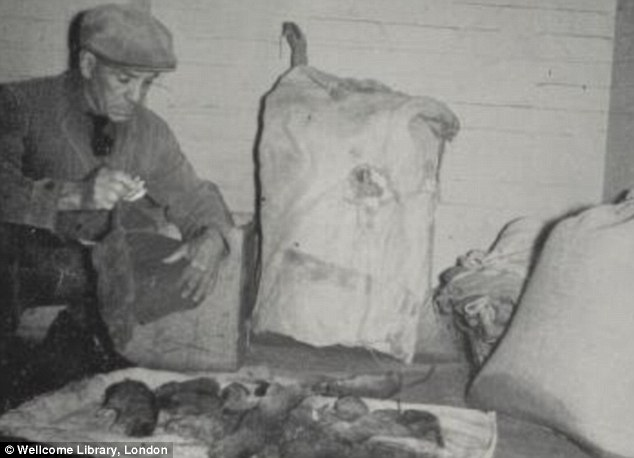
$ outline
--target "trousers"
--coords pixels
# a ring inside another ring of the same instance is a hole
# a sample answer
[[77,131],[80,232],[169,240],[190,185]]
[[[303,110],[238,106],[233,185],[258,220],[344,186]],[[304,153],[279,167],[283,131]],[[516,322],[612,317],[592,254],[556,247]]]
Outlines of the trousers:
[[68,241],[46,230],[0,222],[0,336],[11,336],[18,326],[20,316],[25,309],[39,306],[67,304],[69,312],[76,317],[78,323],[88,324],[96,319],[96,276],[90,260],[90,249],[77,242]]
[[[28,308],[52,305],[67,305],[68,312],[77,323],[88,328],[98,325],[104,318],[112,335],[114,329],[124,327],[133,328],[134,324],[151,322],[173,312],[194,308],[197,304],[190,299],[181,298],[177,283],[188,263],[184,260],[171,264],[165,264],[161,261],[179,247],[180,241],[143,230],[126,232],[121,241],[110,245],[107,237],[99,249],[107,254],[96,259],[106,259],[97,266],[93,252],[96,248],[66,239],[48,231],[31,227],[4,223],[0,223],[0,338],[12,336],[16,331],[22,312]],[[100,297],[100,293],[106,290],[112,291],[107,298]],[[116,316],[119,322],[114,323],[110,316]],[[120,322],[122,316],[126,322]]]

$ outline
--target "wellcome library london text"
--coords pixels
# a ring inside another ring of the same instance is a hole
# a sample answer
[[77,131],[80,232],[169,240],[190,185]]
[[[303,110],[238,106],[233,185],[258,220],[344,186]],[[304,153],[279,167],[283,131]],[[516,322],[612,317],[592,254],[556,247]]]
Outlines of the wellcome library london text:
[[17,455],[74,455],[101,456],[109,456],[113,457],[122,456],[171,456],[171,447],[145,444],[134,445],[132,444],[102,445],[76,444],[60,446],[34,445],[18,445],[14,448]]

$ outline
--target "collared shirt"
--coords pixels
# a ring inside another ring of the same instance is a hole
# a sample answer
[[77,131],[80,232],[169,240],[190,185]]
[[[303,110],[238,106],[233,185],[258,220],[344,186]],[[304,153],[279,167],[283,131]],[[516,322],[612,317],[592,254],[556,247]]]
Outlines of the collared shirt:
[[157,206],[163,210],[168,220],[176,224],[186,240],[208,227],[216,227],[224,234],[234,223],[217,187],[213,183],[199,178],[182,152],[173,134],[165,122],[150,110],[140,106],[131,121],[115,124],[115,141],[110,154],[103,157],[96,156],[91,145],[93,126],[86,101],[81,89],[81,77],[71,72],[57,76],[9,84],[0,87],[0,221],[47,229],[66,237],[77,239],[93,239],[102,234],[109,224],[110,211],[57,211],[57,204],[64,181],[82,181],[102,165],[139,177],[145,181],[148,194],[134,207]]

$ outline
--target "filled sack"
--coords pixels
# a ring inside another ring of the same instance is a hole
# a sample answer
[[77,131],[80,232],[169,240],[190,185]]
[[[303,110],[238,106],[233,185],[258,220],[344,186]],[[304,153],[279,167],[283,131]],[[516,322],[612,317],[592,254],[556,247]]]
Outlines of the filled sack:
[[630,200],[619,204],[597,206],[558,223],[548,237],[507,332],[470,387],[467,397],[472,405],[488,409],[494,409],[543,424],[564,433],[602,456],[619,457],[634,457],[634,358],[632,354],[634,342],[634,201]]
[[458,129],[458,120],[445,105],[430,98],[412,97],[394,91],[376,82],[337,78],[307,66],[298,66],[283,76],[265,99],[262,132],[259,144],[260,211],[262,231],[262,276],[253,322],[254,332],[282,334],[315,346],[343,345],[370,348],[407,361],[412,359],[420,336],[433,346],[439,332],[430,297],[431,249],[439,163],[444,141],[453,137]]

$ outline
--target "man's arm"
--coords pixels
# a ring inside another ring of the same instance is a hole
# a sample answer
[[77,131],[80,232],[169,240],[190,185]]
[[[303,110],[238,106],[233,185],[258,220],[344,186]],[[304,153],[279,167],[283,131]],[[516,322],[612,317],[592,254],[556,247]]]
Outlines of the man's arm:
[[33,180],[24,176],[22,172],[22,164],[29,127],[27,117],[18,99],[11,89],[4,87],[0,87],[0,221],[26,225],[53,230],[55,223],[57,211],[57,205],[62,186],[61,182],[50,179]]
[[166,209],[166,215],[169,220],[178,226],[185,242],[200,235],[210,228],[216,230],[224,237],[234,224],[231,214],[217,186],[212,182],[199,178],[192,166],[182,152],[178,143],[168,126],[160,121],[159,128],[153,133],[157,149],[149,153],[154,155],[152,159],[152,172],[148,178],[147,185],[149,195]]
[[166,208],[168,218],[178,226],[185,242],[173,255],[167,258],[165,262],[174,262],[180,259],[189,260],[189,265],[184,271],[179,283],[183,297],[189,297],[198,302],[212,291],[216,282],[220,263],[229,252],[228,240],[227,236],[234,224],[230,213],[217,187],[212,183],[199,178],[181,151],[169,128],[164,126],[165,130],[160,138],[162,148],[156,156],[157,166],[153,175],[148,183],[149,194]]

